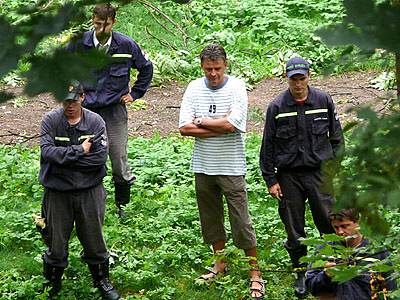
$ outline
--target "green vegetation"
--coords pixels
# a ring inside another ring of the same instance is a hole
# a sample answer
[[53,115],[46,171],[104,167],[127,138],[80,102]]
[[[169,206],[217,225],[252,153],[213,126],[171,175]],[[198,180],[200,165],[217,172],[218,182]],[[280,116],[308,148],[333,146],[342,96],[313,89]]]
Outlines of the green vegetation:
[[[251,84],[267,76],[282,75],[286,59],[295,53],[305,56],[312,61],[314,70],[318,72],[333,62],[335,72],[368,68],[393,68],[393,56],[388,56],[386,50],[397,52],[397,28],[398,14],[393,14],[392,31],[387,31],[390,36],[381,33],[386,30],[387,23],[383,22],[383,27],[365,26],[358,14],[366,12],[367,22],[383,19],[377,9],[372,16],[369,10],[359,10],[361,1],[349,0],[342,1],[349,7],[346,28],[331,26],[329,30],[339,29],[340,36],[332,35],[331,44],[346,44],[347,29],[351,28],[362,37],[361,44],[351,38],[350,42],[360,46],[367,40],[367,49],[379,46],[385,49],[377,51],[367,62],[353,59],[361,52],[352,48],[328,48],[314,33],[318,26],[340,24],[345,11],[341,0],[306,1],[282,0],[225,0],[194,0],[188,5],[180,6],[169,1],[157,2],[158,9],[150,2],[139,0],[121,8],[116,29],[133,36],[149,53],[156,66],[155,83],[160,84],[169,80],[187,81],[200,75],[197,56],[203,45],[212,42],[219,42],[226,46],[232,68],[231,73],[238,75]],[[132,192],[133,198],[127,209],[130,217],[122,224],[116,216],[111,196],[106,215],[105,234],[112,256],[112,274],[116,284],[127,299],[246,299],[248,295],[246,262],[242,254],[230,244],[225,254],[230,264],[230,273],[208,287],[194,285],[194,279],[203,272],[204,265],[211,265],[210,249],[201,242],[192,174],[188,171],[192,141],[172,136],[165,139],[156,136],[151,139],[130,139],[129,156],[139,178]],[[362,209],[364,230],[379,248],[383,245],[394,250],[391,258],[396,277],[399,276],[400,257],[398,253],[399,221],[399,118],[397,113],[385,118],[365,109],[358,116],[363,120],[348,138],[348,150],[337,180],[339,202],[341,206],[356,206]],[[30,10],[16,11],[22,6],[36,4],[36,1],[2,1],[0,5],[0,28],[3,33],[0,69],[0,78],[11,84],[18,84],[22,72],[28,79],[31,94],[47,91],[57,94],[64,90],[61,83],[68,83],[70,73],[88,70],[68,68],[77,61],[53,48],[77,28],[85,28],[90,17],[89,11],[67,5],[59,6],[66,1],[41,2]],[[41,256],[44,246],[33,226],[31,215],[40,211],[42,188],[37,180],[39,165],[38,149],[0,146],[0,299],[45,299],[46,293],[42,291]],[[248,183],[250,209],[258,236],[260,261],[267,284],[267,299],[292,299],[291,275],[273,271],[287,268],[290,262],[282,245],[285,235],[277,213],[276,202],[268,196],[258,170],[258,151],[260,136],[247,135]],[[61,299],[93,299],[100,296],[91,286],[88,270],[80,259],[80,245],[75,235],[70,244],[70,264],[66,272]],[[307,213],[307,225],[311,238],[307,243],[311,245],[321,244]],[[393,74],[374,83],[383,88],[393,83]],[[340,279],[361,271],[345,265]],[[376,1],[384,4],[385,11],[392,12],[391,5],[398,5],[398,1]],[[111,177],[105,179],[107,191],[112,195]],[[385,43],[373,43],[376,30]],[[13,96],[0,91],[0,103]],[[340,59],[344,53],[353,63],[345,65]],[[14,106],[23,105],[25,98],[21,97],[14,100]],[[144,109],[147,104],[139,102],[134,109]],[[260,112],[252,111],[251,118],[258,118]],[[362,0],[371,6],[375,0]],[[97,57],[92,57],[92,63],[98,63]],[[20,73],[8,72],[17,68]],[[61,39],[56,35],[63,30]],[[400,290],[394,297],[400,298]]]
[[[172,80],[186,82],[200,75],[198,54],[205,45],[215,41],[227,47],[231,68],[230,72],[244,79],[251,85],[268,76],[281,76],[284,72],[284,65],[288,58],[295,54],[302,55],[311,61],[313,70],[318,73],[329,66],[332,72],[372,69],[391,69],[394,63],[387,65],[387,57],[380,52],[368,60],[354,59],[360,51],[343,47],[330,48],[315,34],[316,28],[340,23],[344,15],[342,0],[308,0],[304,1],[290,0],[249,0],[245,1],[233,0],[194,0],[187,4],[178,4],[171,1],[154,1],[138,0],[126,5],[121,1],[117,18],[116,29],[134,38],[150,56],[155,65],[155,73],[153,84],[159,85]],[[0,68],[3,82],[10,84],[18,84],[21,76],[34,83],[27,92],[31,95],[48,90],[59,96],[62,88],[41,83],[50,79],[55,84],[59,73],[63,73],[66,83],[72,74],[72,66],[76,66],[75,73],[80,73],[82,78],[88,76],[85,67],[78,58],[68,57],[56,51],[54,56],[48,57],[53,54],[55,49],[67,41],[71,34],[90,27],[91,7],[86,7],[81,11],[79,7],[62,6],[66,1],[57,0],[45,5],[43,3],[34,8],[35,1],[17,1],[4,1],[0,3],[0,11],[12,26],[23,26],[12,30],[8,26],[6,32],[10,31],[9,41],[16,35],[20,45],[4,52],[9,62]],[[31,36],[37,30],[36,36],[31,44],[21,45],[21,42],[30,38],[26,26],[33,26]],[[45,17],[48,24],[53,23],[54,30],[41,30],[40,20]],[[345,52],[352,63],[345,65],[337,63]],[[4,68],[10,68],[12,63],[17,72],[6,73]],[[66,24],[56,23],[59,18]],[[56,10],[61,14],[54,18]],[[59,78],[57,84],[64,86]],[[49,74],[47,79],[42,73]]]
[[[129,158],[138,177],[132,191],[132,201],[127,207],[128,219],[122,223],[117,217],[113,202],[111,176],[106,177],[105,185],[109,195],[104,230],[107,243],[112,255],[112,278],[126,299],[248,299],[247,263],[242,253],[235,248],[230,240],[225,254],[230,263],[229,273],[208,287],[195,284],[195,279],[204,271],[204,267],[212,264],[211,249],[202,243],[195,197],[193,175],[189,170],[192,140],[173,136],[162,138],[156,135],[152,139],[134,138],[129,141]],[[41,256],[45,247],[34,227],[31,215],[40,211],[42,188],[37,180],[39,165],[38,148],[0,146],[0,289],[1,299],[43,299],[42,286],[43,282]],[[259,173],[258,158],[260,135],[248,134],[246,138],[246,151],[248,166],[247,178],[250,210],[258,237],[260,265],[267,283],[267,299],[295,299],[291,286],[292,278],[289,273],[272,271],[290,269],[290,262],[283,245],[285,234],[277,212],[276,201],[268,196],[265,185]],[[86,266],[80,258],[81,245],[75,235],[70,242],[70,264],[66,270],[60,299],[98,299],[100,294],[91,287],[90,276]],[[312,223],[311,215],[307,211],[307,230],[311,239],[308,244],[318,244],[317,233]],[[379,247],[383,243],[391,247],[396,245],[397,229],[379,240]],[[386,211],[385,217],[390,224],[399,224],[400,214]],[[351,159],[344,161],[345,168],[351,168]]]
[[[156,136],[151,139],[136,138],[129,141],[129,157],[138,177],[132,192],[133,198],[127,209],[129,218],[121,224],[115,213],[113,197],[109,196],[104,229],[109,249],[113,253],[112,276],[116,284],[127,299],[248,299],[247,264],[241,252],[235,249],[230,241],[226,255],[230,263],[230,270],[227,276],[221,278],[209,287],[195,285],[195,280],[212,261],[210,248],[202,243],[193,183],[193,175],[189,170],[192,141],[173,136],[166,138]],[[37,180],[39,165],[38,148],[10,147],[0,146],[0,295],[0,299],[42,299],[41,290],[43,283],[41,257],[45,247],[34,227],[31,215],[40,211],[42,189]],[[282,245],[285,235],[277,211],[276,201],[266,195],[266,189],[258,170],[258,155],[260,140],[258,135],[249,134],[246,139],[248,167],[247,179],[251,212],[258,236],[260,263],[263,269],[285,269],[289,267],[289,259]],[[70,263],[66,271],[60,299],[95,299],[100,296],[91,286],[90,276],[86,266],[80,258],[81,245],[75,235],[70,242]],[[294,299],[291,287],[292,277],[287,273],[275,273],[265,272],[268,299]],[[112,194],[110,177],[106,177],[105,184],[110,195]],[[308,223],[308,231],[315,237],[313,227]]]
[[[337,61],[346,48],[328,48],[314,32],[321,26],[338,23],[345,16],[341,0],[302,1],[290,0],[249,0],[245,1],[231,0],[196,0],[187,5],[179,5],[166,1],[156,5],[174,21],[175,26],[149,5],[134,2],[121,8],[118,13],[117,29],[130,35],[149,53],[156,66],[156,83],[174,79],[184,82],[200,75],[198,55],[204,45],[214,42],[220,43],[226,47],[232,68],[231,73],[241,77],[251,84],[269,76],[281,76],[284,72],[284,63],[295,53],[304,56],[313,63],[312,68],[318,73]],[[368,62],[354,61],[344,68],[336,63],[332,68],[333,72],[378,68],[383,62],[378,55]]]

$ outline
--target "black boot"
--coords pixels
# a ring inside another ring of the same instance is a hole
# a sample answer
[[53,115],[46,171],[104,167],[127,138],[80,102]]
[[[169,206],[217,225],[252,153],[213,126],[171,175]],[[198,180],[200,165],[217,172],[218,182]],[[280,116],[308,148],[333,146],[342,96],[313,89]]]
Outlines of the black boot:
[[294,286],[295,294],[298,298],[302,298],[306,296],[307,292],[307,289],[305,283],[305,272],[297,272],[296,274],[296,278],[294,282]]
[[123,208],[125,205],[129,203],[130,199],[130,186],[132,185],[125,183],[115,182],[115,202],[118,209],[118,216],[121,218],[125,218],[126,214]]
[[49,291],[49,296],[52,297],[58,294],[61,289],[61,281],[64,269],[65,268],[59,267],[54,266],[47,264],[44,260],[43,265],[44,266],[43,271],[44,277],[48,280],[48,284],[45,285],[45,287],[49,287],[51,288]]
[[98,288],[100,291],[102,295],[103,299],[112,300],[120,299],[120,296],[118,292],[109,279],[109,267],[108,260],[102,264],[88,264],[93,280],[93,282],[94,286]]
[[[306,265],[308,264],[300,263],[300,258],[307,255],[307,247],[304,245],[298,244],[294,246],[293,245],[289,246],[287,241],[284,246],[287,250],[291,260],[293,269],[300,269],[298,268],[304,269],[308,266]],[[295,291],[295,295],[299,298],[303,298],[307,293],[307,291],[305,283],[305,271],[301,271],[296,273],[296,277],[293,286]]]

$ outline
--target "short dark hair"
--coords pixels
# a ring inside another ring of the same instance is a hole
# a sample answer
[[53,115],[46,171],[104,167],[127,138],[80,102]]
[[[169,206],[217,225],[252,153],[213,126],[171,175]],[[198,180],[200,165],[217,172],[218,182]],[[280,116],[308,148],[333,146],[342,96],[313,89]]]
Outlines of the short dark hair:
[[93,10],[93,17],[95,17],[95,16],[103,20],[107,20],[109,17],[113,19],[115,19],[116,13],[116,8],[109,3],[108,4],[104,4],[96,5]]
[[335,220],[342,221],[346,219],[354,222],[358,223],[358,222],[360,218],[359,212],[354,208],[349,208],[347,209],[342,209],[336,212],[332,211],[329,213],[328,217],[330,222],[331,222]]
[[227,58],[225,50],[221,45],[217,44],[211,44],[207,46],[201,51],[200,56],[201,63],[203,63],[206,59],[214,61],[222,59],[225,63],[227,60]]

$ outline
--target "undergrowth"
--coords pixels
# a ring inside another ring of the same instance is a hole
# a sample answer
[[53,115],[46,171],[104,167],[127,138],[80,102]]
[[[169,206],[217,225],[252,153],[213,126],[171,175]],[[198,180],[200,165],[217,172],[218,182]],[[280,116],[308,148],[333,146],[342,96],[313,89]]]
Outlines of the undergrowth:
[[[189,172],[192,140],[173,136],[166,138],[155,136],[151,139],[135,138],[129,140],[129,159],[137,178],[132,190],[132,199],[127,208],[128,218],[122,222],[117,216],[113,199],[113,189],[110,176],[105,177],[105,184],[108,195],[104,233],[111,255],[111,278],[126,299],[249,299],[247,271],[248,265],[242,252],[234,247],[230,239],[225,255],[230,265],[229,273],[209,286],[197,286],[194,280],[205,271],[204,267],[211,266],[213,258],[210,247],[204,244],[201,237],[194,188],[193,174]],[[44,299],[41,255],[46,248],[34,228],[31,215],[40,211],[42,189],[37,179],[39,167],[39,148],[33,148],[0,146],[0,299]],[[289,269],[289,260],[283,246],[285,236],[283,227],[279,219],[276,202],[267,195],[265,186],[258,170],[258,158],[260,135],[248,134],[246,139],[248,170],[247,177],[250,213],[257,233],[260,265],[263,270]],[[97,299],[101,296],[91,285],[91,279],[86,266],[80,258],[81,247],[74,233],[69,245],[69,265],[65,272],[60,299]],[[267,281],[267,299],[294,299],[291,274],[264,271],[264,277]],[[316,234],[309,220],[306,225],[312,237]]]

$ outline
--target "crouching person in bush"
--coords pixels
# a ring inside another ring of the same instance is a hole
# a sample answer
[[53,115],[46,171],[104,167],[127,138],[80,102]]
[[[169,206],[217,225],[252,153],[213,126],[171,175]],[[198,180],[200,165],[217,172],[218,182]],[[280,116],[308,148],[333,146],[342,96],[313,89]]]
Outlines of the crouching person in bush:
[[[195,142],[192,160],[192,169],[195,174],[195,186],[200,217],[202,234],[205,242],[212,245],[214,252],[224,249],[227,238],[224,227],[224,213],[223,194],[227,200],[234,245],[245,251],[246,255],[252,258],[256,258],[256,235],[249,216],[245,180],[244,176],[246,169],[243,135],[245,131],[248,99],[244,82],[234,77],[225,75],[227,60],[224,48],[216,43],[203,48],[200,56],[201,66],[205,76],[191,82],[185,92],[180,110],[179,129],[182,135],[195,137]],[[250,291],[253,299],[262,299],[264,295],[264,283],[258,270],[256,261],[252,259],[250,275]],[[201,280],[212,281],[217,275],[226,272],[226,261],[217,261],[209,272],[201,276]]]
[[[312,269],[306,272],[306,284],[311,293],[316,296],[321,300],[350,300],[387,299],[387,293],[395,288],[395,282],[389,278],[389,273],[365,272],[358,276],[343,283],[339,283],[332,280],[332,274],[329,270],[335,266],[337,262],[328,262],[323,270],[319,269]],[[337,235],[345,238],[345,242],[332,243],[332,247],[336,245],[354,249],[354,262],[348,263],[363,264],[385,259],[390,254],[386,251],[381,251],[371,255],[363,253],[369,243],[368,239],[364,238],[359,229],[359,216],[355,209],[344,209],[336,213],[330,213],[329,216],[330,221]]]
[[42,122],[40,143],[41,151],[39,180],[44,187],[42,214],[45,219],[48,234],[47,249],[43,255],[44,267],[44,276],[49,282],[51,297],[60,291],[62,274],[68,263],[68,242],[75,223],[77,235],[83,247],[83,258],[88,265],[93,278],[94,285],[100,290],[104,299],[119,299],[120,296],[109,280],[109,256],[102,232],[102,227],[104,219],[106,194],[103,185],[103,179],[106,174],[106,162],[108,151],[105,123],[100,116],[81,107],[84,98],[83,89],[78,83],[71,87],[62,108],[55,109],[45,115]]

